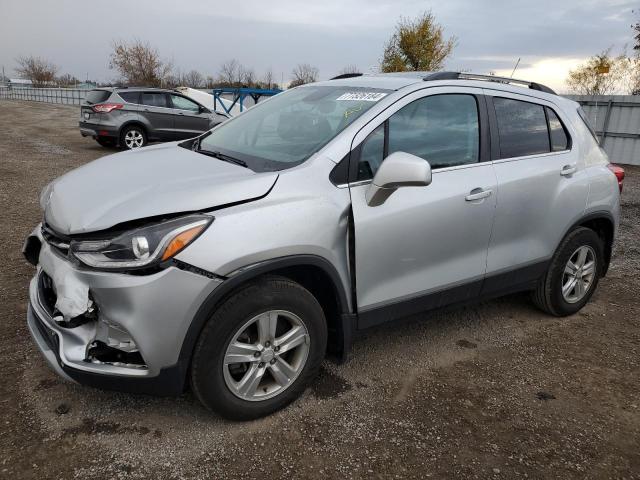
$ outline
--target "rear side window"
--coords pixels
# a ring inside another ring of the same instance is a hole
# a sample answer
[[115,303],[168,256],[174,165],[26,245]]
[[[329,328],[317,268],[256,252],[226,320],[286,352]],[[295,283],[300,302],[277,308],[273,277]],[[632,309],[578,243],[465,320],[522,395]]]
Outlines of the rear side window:
[[551,109],[545,106],[549,127],[549,133],[552,151],[562,151],[568,149],[569,145],[568,137],[565,128],[555,112]]
[[588,130],[591,134],[596,142],[597,143],[599,143],[596,133],[587,116],[583,109],[580,106],[577,110],[579,116]]
[[155,92],[143,92],[141,95],[141,103],[144,105],[159,107],[163,107],[168,108],[167,96],[165,93]]
[[135,104],[139,104],[140,102],[140,93],[138,92],[118,92],[118,95],[124,100],[129,103]]
[[533,103],[498,97],[494,97],[493,101],[498,125],[501,158],[509,158],[550,152],[550,143],[544,107]]
[[94,104],[103,102],[108,99],[111,94],[111,91],[101,90],[90,90],[85,97],[85,101],[90,104]]

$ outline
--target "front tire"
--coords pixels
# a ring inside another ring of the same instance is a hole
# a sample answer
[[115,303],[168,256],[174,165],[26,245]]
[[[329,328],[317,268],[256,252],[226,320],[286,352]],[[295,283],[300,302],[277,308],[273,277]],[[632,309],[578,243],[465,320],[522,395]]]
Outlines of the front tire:
[[241,288],[223,302],[206,323],[196,345],[191,366],[191,384],[196,397],[209,409],[229,419],[248,420],[265,416],[283,408],[300,396],[316,376],[326,351],[327,327],[323,311],[315,297],[302,286],[284,277],[267,276]]
[[595,291],[600,277],[603,271],[604,259],[604,251],[602,239],[591,229],[579,227],[567,235],[558,248],[545,275],[540,281],[532,297],[535,304],[544,311],[555,316],[566,316],[576,313],[588,302]]
[[135,149],[141,148],[147,145],[147,136],[145,130],[141,127],[137,125],[132,125],[124,128],[121,133],[120,140],[120,146],[130,150]]

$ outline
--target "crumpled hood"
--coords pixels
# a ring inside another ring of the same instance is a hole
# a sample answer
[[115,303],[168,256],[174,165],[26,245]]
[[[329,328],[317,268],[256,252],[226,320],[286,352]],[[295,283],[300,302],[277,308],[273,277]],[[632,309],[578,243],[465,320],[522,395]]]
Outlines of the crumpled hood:
[[195,211],[258,198],[267,194],[278,178],[278,174],[272,172],[260,173],[179,147],[175,142],[106,156],[69,172],[55,180],[45,188],[41,196],[41,203],[47,224],[61,234],[73,234],[103,230],[123,222],[159,215]]

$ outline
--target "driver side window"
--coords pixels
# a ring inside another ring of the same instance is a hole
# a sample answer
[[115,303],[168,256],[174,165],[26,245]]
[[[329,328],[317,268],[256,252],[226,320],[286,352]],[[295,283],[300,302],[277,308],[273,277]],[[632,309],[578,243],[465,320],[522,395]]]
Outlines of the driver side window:
[[390,117],[370,134],[361,145],[357,180],[368,180],[373,178],[384,158],[397,151],[407,152],[427,160],[433,169],[475,163],[479,162],[479,122],[477,100],[472,94],[441,94],[421,98],[405,106]]
[[177,95],[171,94],[171,99],[173,106],[173,108],[177,109],[190,111],[195,112],[199,112],[200,108],[198,104],[184,97]]

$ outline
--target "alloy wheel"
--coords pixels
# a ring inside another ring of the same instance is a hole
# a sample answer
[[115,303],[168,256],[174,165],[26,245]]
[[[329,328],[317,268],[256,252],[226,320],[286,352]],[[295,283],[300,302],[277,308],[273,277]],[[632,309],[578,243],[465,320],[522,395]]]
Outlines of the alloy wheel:
[[131,129],[126,133],[124,138],[125,144],[129,149],[136,149],[142,147],[144,144],[144,137],[141,131],[135,129]]
[[569,303],[576,303],[583,299],[589,291],[594,282],[596,271],[596,255],[594,249],[587,245],[583,245],[572,254],[567,263],[564,270],[562,284],[562,294],[565,301]]
[[309,335],[306,326],[299,317],[291,312],[280,310],[271,310],[255,316],[240,328],[229,343],[224,356],[223,370],[225,383],[232,393],[243,400],[252,401],[260,401],[275,397],[291,385],[304,368],[310,349]]

